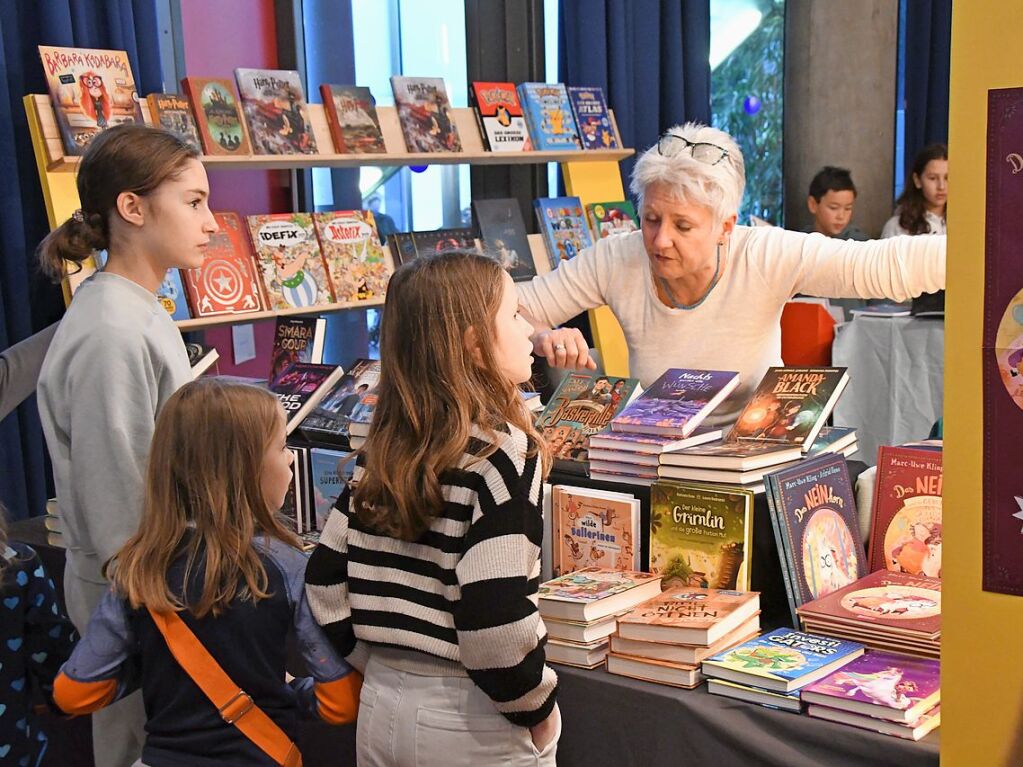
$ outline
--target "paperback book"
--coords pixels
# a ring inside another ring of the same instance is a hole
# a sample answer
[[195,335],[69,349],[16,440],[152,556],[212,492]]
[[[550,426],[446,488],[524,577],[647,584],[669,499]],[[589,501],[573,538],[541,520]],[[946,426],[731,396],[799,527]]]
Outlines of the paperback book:
[[323,349],[326,327],[326,318],[311,316],[277,316],[275,326],[274,342],[271,357],[271,367],[268,381],[270,385],[289,367],[296,362],[322,363]]
[[612,431],[670,435],[682,438],[688,437],[713,410],[735,389],[739,382],[739,374],[731,371],[710,371],[670,368],[610,422]]
[[310,451],[312,482],[314,494],[315,520],[317,530],[322,530],[328,516],[341,494],[345,486],[351,479],[355,464],[355,456],[351,452],[313,447]]
[[612,125],[603,90],[599,87],[586,87],[568,86],[567,91],[579,133],[583,150],[606,149],[617,149],[619,145]]
[[204,153],[210,155],[244,156],[252,153],[251,147],[234,83],[229,79],[190,77],[182,78],[181,85],[192,106]]
[[316,154],[318,150],[308,114],[304,91],[299,73],[293,70],[281,70],[236,68],[235,73],[243,110],[252,144],[256,154],[270,155],[283,154]]
[[342,369],[338,366],[307,363],[294,363],[269,387],[282,403],[287,417],[286,433],[290,434],[317,405],[343,375]]
[[302,435],[313,445],[329,445],[348,450],[352,447],[350,439],[350,427],[353,416],[368,397],[379,378],[380,366],[377,360],[357,359],[300,425]]
[[350,210],[314,213],[313,218],[322,251],[328,270],[336,302],[355,302],[383,298],[386,292],[387,283],[394,269],[388,253],[380,246],[372,210]]
[[214,214],[219,230],[210,237],[202,266],[198,269],[184,270],[182,272],[192,314],[195,318],[230,314],[241,314],[265,310],[265,306],[259,284],[259,278],[255,261],[239,216],[232,212],[219,212]]
[[498,152],[530,151],[532,147],[523,111],[514,84],[509,82],[485,82],[475,81],[471,84],[470,95],[485,146],[489,151]]
[[391,76],[390,80],[398,113],[407,148],[410,153],[429,152],[459,152],[463,149],[450,111],[450,106],[443,78]]
[[592,240],[581,202],[578,197],[560,197],[558,198],[539,198],[534,201],[534,207],[540,231],[543,236],[553,270],[563,261],[569,260],[584,249],[592,246]]
[[313,215],[306,213],[283,213],[247,216],[247,221],[263,280],[263,284],[271,309],[288,309],[330,304],[334,301],[332,287],[313,224]]
[[339,153],[386,153],[387,149],[382,134],[377,113],[375,100],[369,88],[360,86],[321,84],[320,88],[323,105],[335,150]]

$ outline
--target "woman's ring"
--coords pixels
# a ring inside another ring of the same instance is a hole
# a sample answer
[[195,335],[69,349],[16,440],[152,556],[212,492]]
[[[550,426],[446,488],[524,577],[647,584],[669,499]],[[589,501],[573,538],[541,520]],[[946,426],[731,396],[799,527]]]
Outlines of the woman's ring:
[[563,351],[566,349],[565,344],[561,343],[557,343],[553,347],[555,351]]

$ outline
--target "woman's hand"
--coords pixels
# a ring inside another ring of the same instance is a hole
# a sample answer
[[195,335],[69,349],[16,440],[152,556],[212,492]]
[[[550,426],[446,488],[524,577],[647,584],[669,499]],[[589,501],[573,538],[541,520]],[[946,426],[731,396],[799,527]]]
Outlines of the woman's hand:
[[574,328],[559,328],[537,332],[532,337],[535,355],[545,357],[549,366],[559,368],[588,369],[592,370],[596,369],[596,362],[590,357],[588,346],[581,332]]
[[551,742],[556,736],[558,731],[560,718],[560,710],[556,703],[548,717],[540,723],[530,728],[530,733],[533,744],[537,751],[542,752]]

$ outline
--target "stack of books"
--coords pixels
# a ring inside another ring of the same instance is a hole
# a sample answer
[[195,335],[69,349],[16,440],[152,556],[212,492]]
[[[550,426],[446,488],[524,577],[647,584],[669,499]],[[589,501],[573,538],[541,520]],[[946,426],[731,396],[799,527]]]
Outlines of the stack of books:
[[861,656],[864,651],[863,645],[854,642],[796,631],[783,627],[719,653],[703,661],[702,672],[708,678],[708,692],[798,713],[802,708],[799,692],[803,687],[828,675]]
[[697,429],[687,438],[680,438],[670,436],[613,431],[605,431],[590,437],[590,477],[596,479],[649,486],[659,478],[659,468],[666,454],[720,440],[723,431],[715,428],[703,427]]
[[588,567],[540,584],[538,608],[547,628],[548,637],[546,656],[549,661],[587,668],[593,668],[603,664],[608,652],[609,637],[616,629],[616,616],[628,610],[660,593],[660,578],[646,573],[631,571],[616,571],[594,567]]
[[891,651],[928,658],[938,658],[940,654],[941,626],[941,579],[882,570],[873,572],[841,589],[799,607],[797,612],[805,629],[854,640],[874,649]]
[[902,654],[869,651],[839,670],[802,690],[801,697],[808,707],[809,716],[843,723],[907,739],[918,740],[940,725],[940,669],[938,660],[914,658]]
[[701,661],[759,634],[759,593],[698,588],[678,588],[667,590],[618,618],[618,633],[611,637],[611,651],[608,657],[608,672],[685,688],[697,687],[703,680],[699,665]]

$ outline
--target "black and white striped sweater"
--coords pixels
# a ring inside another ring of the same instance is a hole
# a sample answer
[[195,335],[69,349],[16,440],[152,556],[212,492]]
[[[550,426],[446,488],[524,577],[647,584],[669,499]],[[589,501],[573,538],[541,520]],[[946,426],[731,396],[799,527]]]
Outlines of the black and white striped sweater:
[[[362,525],[351,511],[349,492],[345,491],[332,511],[306,570],[306,592],[313,614],[340,653],[359,664],[360,641],[376,647],[416,651],[460,665],[507,719],[520,726],[533,726],[547,717],[554,706],[558,677],[545,663],[546,630],[537,609],[542,533],[542,478],[537,456],[527,457],[527,436],[512,425],[490,437],[476,429],[458,468],[447,471],[441,477],[446,505],[418,541],[409,542],[378,534]],[[485,459],[477,459],[481,447],[493,443],[498,449]],[[360,464],[352,475],[355,484],[365,471]]]

